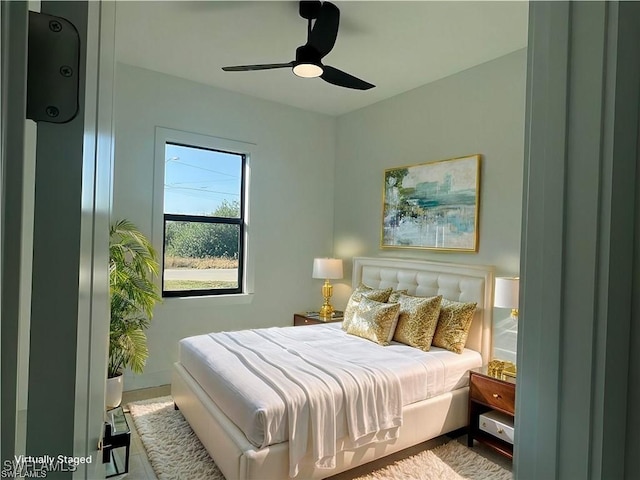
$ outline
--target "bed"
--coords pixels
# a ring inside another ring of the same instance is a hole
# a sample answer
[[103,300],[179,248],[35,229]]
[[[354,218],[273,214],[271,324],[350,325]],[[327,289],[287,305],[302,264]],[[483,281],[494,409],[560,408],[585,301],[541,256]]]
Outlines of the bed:
[[[380,441],[361,444],[346,441],[338,434],[330,468],[318,468],[312,454],[299,458],[296,464],[296,478],[307,479],[328,477],[467,425],[467,410],[468,388],[460,379],[466,379],[465,371],[473,365],[488,363],[491,347],[493,267],[450,264],[401,259],[354,257],[352,282],[355,288],[361,282],[375,288],[391,287],[397,290],[408,290],[409,294],[424,296],[440,295],[450,300],[478,303],[464,353],[458,360],[460,372],[453,372],[455,387],[442,388],[443,393],[416,401],[405,392],[402,398],[408,401],[400,406],[402,421],[393,431],[394,435],[382,436]],[[256,430],[254,421],[233,410],[233,396],[207,392],[225,389],[209,380],[187,348],[182,348],[185,352],[174,366],[172,389],[174,401],[228,480],[276,480],[289,478],[292,474],[292,457],[299,448],[298,441],[291,445],[278,422],[271,432]],[[260,335],[274,335],[278,342],[295,342],[297,336],[313,333],[319,342],[334,329],[339,330],[339,323],[316,326],[260,330]],[[441,353],[434,349],[440,355],[457,355],[450,352]],[[337,423],[341,423],[340,416],[336,415]],[[210,358],[220,357],[217,353]],[[311,450],[311,443],[306,449]]]

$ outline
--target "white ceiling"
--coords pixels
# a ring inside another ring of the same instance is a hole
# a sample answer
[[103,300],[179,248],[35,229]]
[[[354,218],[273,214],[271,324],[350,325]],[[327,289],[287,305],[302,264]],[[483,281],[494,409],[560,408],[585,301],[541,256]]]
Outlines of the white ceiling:
[[333,51],[323,59],[323,63],[336,67],[376,85],[373,89],[366,91],[351,90],[328,84],[319,78],[301,80],[288,69],[245,72],[222,72],[222,66],[288,62],[294,59],[296,48],[306,42],[306,21],[298,15],[298,3],[290,1],[231,1],[180,1],[142,2],[118,1],[117,6],[116,37],[116,53],[118,61],[304,109],[334,115],[339,115],[358,109],[525,47],[527,43],[528,5],[526,1],[497,2],[435,1],[334,1],[341,11],[339,35]]

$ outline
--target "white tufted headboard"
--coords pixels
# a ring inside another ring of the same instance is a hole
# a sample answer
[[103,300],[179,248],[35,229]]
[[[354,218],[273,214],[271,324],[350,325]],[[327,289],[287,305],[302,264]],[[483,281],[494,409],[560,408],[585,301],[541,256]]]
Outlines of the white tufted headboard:
[[353,262],[353,270],[352,283],[354,288],[363,283],[371,287],[406,289],[410,295],[425,296],[441,295],[449,300],[469,302],[477,302],[476,312],[467,341],[466,347],[480,352],[483,358],[483,363],[487,364],[491,358],[492,336],[492,316],[494,273],[494,267],[490,266],[443,263],[417,260],[384,258],[354,257]]

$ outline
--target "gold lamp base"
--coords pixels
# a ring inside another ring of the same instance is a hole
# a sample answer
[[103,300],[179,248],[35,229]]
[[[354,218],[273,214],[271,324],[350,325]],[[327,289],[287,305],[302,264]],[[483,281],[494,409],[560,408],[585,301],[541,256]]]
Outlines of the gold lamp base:
[[332,317],[334,310],[333,306],[330,304],[330,300],[333,291],[333,287],[330,283],[328,279],[325,279],[325,283],[322,287],[322,294],[324,298],[324,302],[322,306],[319,311],[319,316],[324,318],[328,318]]

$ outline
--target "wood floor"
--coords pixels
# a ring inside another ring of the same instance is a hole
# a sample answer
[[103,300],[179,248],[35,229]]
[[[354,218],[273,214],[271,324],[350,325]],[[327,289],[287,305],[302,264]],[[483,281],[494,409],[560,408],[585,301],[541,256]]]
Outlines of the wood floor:
[[[452,439],[445,435],[420,444],[367,464],[328,478],[327,480],[349,480],[376,470],[399,460],[450,441]],[[157,478],[151,466],[130,414],[126,413],[128,423],[131,429],[131,450],[129,474],[112,478],[116,480],[124,479],[129,480],[156,480]],[[122,404],[126,411],[126,406],[130,402],[164,396],[170,394],[170,385],[126,392],[124,392]],[[511,461],[486,447],[476,442],[473,450],[479,454],[508,470],[513,470]],[[454,439],[466,446],[466,434]]]

